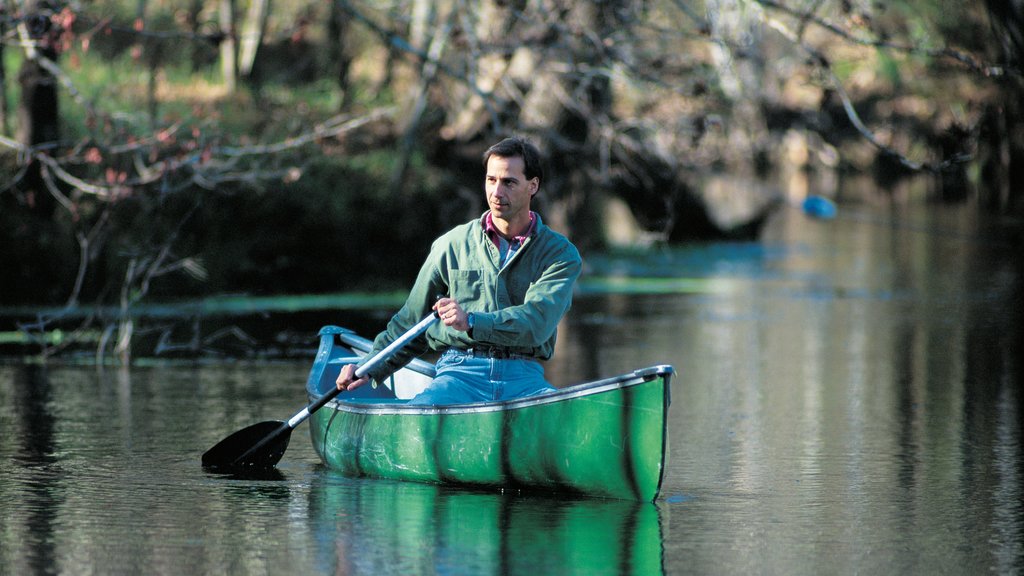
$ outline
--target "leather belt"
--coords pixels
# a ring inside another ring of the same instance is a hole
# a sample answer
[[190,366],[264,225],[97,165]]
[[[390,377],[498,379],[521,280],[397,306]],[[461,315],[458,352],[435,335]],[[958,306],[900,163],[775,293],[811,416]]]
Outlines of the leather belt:
[[461,349],[455,348],[453,350],[459,353],[465,354],[480,358],[503,359],[530,360],[537,361],[534,357],[527,355],[516,353],[504,348],[486,347],[473,347],[475,348]]

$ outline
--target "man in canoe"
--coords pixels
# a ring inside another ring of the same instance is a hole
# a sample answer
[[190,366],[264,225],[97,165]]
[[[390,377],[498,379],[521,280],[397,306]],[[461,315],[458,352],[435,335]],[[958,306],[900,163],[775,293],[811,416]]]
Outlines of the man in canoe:
[[543,175],[538,148],[525,139],[515,137],[502,140],[484,153],[486,199],[489,209],[481,217],[458,226],[436,239],[404,305],[376,338],[369,359],[435,309],[442,321],[364,378],[355,379],[356,364],[344,366],[337,380],[338,389],[354,389],[372,380],[382,380],[429,349],[443,351],[437,363],[435,380],[421,393],[410,400],[410,404],[450,404],[511,399],[545,393],[554,389],[545,379],[542,363],[553,355],[557,325],[570,306],[574,284],[583,265],[577,248],[565,237],[546,226],[530,206],[541,185]]

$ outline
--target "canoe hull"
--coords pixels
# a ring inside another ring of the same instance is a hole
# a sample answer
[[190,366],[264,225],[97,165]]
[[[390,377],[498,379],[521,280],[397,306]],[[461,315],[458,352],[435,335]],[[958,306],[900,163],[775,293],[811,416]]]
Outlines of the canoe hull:
[[544,396],[503,402],[431,407],[407,406],[399,399],[338,398],[310,417],[312,445],[326,465],[347,475],[425,482],[461,484],[503,489],[546,490],[643,501],[653,501],[660,490],[667,451],[666,422],[672,367],[658,366],[613,378],[566,388]]

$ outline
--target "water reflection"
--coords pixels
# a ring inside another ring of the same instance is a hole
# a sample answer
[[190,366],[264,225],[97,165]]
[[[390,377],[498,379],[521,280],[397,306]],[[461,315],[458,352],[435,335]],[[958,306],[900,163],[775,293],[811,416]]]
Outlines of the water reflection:
[[[33,480],[27,484],[9,486],[0,497],[5,506],[17,501],[26,508],[24,522],[26,530],[36,536],[24,542],[25,548],[23,559],[32,573],[46,573],[54,565],[55,553],[56,512],[64,499],[63,476],[55,456],[57,449],[55,437],[56,419],[51,409],[53,394],[44,368],[30,366],[18,372],[13,382],[13,395],[9,404],[16,422],[12,428],[15,433],[7,437],[14,443],[5,440],[3,452],[13,449],[12,460],[21,468],[23,477],[29,477]],[[0,528],[7,528],[1,523]]]
[[[1024,310],[1022,261],[1011,232],[962,221],[963,212],[929,209],[895,218],[850,218],[822,226],[784,215],[770,224],[761,243],[744,252],[739,266],[703,270],[733,288],[726,293],[600,297],[578,302],[561,335],[562,353],[598,364],[600,372],[613,372],[638,363],[672,363],[678,368],[670,426],[673,445],[664,494],[687,502],[687,522],[673,526],[666,556],[673,567],[685,555],[694,572],[816,573],[838,569],[879,573],[1014,572],[1024,567],[1024,509],[1020,364]],[[702,273],[686,266],[661,270],[664,275]],[[654,269],[643,260],[629,263],[632,269]],[[651,261],[686,260],[658,254]]]
[[[233,573],[232,567],[247,567],[242,572],[280,573],[295,560],[284,548],[253,556],[253,546],[269,533],[274,538],[287,536],[289,508],[296,500],[296,486],[285,471],[273,477],[234,482],[207,477],[198,466],[198,446],[211,442],[212,434],[223,434],[222,416],[210,407],[226,404],[220,383],[236,378],[253,380],[251,386],[271,389],[281,382],[301,381],[301,367],[265,367],[257,378],[247,378],[243,367],[162,367],[154,369],[110,370],[69,367],[47,369],[32,365],[0,368],[0,574],[105,573]],[[283,391],[267,407],[273,409],[277,401],[295,398]]]
[[326,471],[315,480],[310,497],[310,515],[320,547],[317,553],[319,572],[351,574],[397,573],[456,574],[663,574],[663,534],[660,510],[655,504],[595,499],[572,499],[539,495],[477,493],[439,486],[369,480],[349,480]]
[[[433,486],[340,478],[320,467],[305,432],[296,431],[276,478],[223,478],[202,473],[199,455],[226,435],[256,422],[288,416],[307,402],[302,391],[309,363],[169,364],[120,370],[0,365],[0,573],[555,573],[572,572],[821,574],[1020,573],[1024,568],[1024,403],[1020,360],[1024,343],[1024,260],[1013,237],[963,211],[930,208],[900,215],[864,215],[810,223],[787,213],[769,223],[761,243],[662,250],[604,263],[608,274],[712,279],[715,290],[641,291],[580,296],[562,327],[555,359],[548,367],[551,380],[563,385],[662,363],[676,366],[669,426],[671,445],[661,502],[648,504],[470,492]],[[311,339],[320,323],[350,324],[341,312],[328,311],[312,317]],[[362,322],[370,331],[387,320],[383,315]]]

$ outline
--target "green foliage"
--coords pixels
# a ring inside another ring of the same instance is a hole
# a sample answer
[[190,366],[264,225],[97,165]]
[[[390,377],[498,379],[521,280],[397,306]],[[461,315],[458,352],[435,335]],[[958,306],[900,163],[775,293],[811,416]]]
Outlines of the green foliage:
[[898,89],[902,83],[902,79],[900,63],[885,50],[880,49],[877,53],[878,57],[879,73],[893,88]]
[[[29,201],[55,202],[46,192],[2,191],[4,240],[14,247],[36,236],[41,244],[18,258],[5,251],[3,263],[56,288],[21,294],[56,302],[68,294],[79,262],[76,235],[88,234],[106,210],[109,217],[81,296],[115,301],[131,264],[142,265],[171,243],[170,263],[194,256],[207,274],[162,274],[146,289],[156,297],[222,292],[303,293],[375,286],[385,274],[396,283],[410,279],[436,233],[466,216],[466,200],[452,192],[460,159],[420,147],[410,160],[408,189],[398,198],[389,183],[397,160],[393,145],[408,118],[336,141],[329,137],[269,155],[237,151],[247,147],[276,144],[304,134],[343,111],[354,117],[388,103],[408,115],[422,62],[394,42],[409,37],[411,4],[352,2],[380,31],[354,21],[344,32],[344,53],[353,60],[344,93],[338,84],[337,51],[327,43],[330,4],[311,0],[274,4],[254,75],[228,94],[217,62],[218,3],[176,1],[99,0],[76,5],[75,35],[57,63],[77,92],[60,88],[62,149],[53,153],[69,173],[97,187],[117,189],[117,199],[101,200],[62,182],[73,209],[61,205],[40,213]],[[752,25],[759,14],[804,33],[803,40],[819,48],[830,64],[804,61],[791,41],[769,35],[720,38],[704,16],[684,3],[653,3],[612,25],[573,7],[557,22],[531,4],[513,16],[523,23],[501,41],[515,46],[524,30],[550,30],[542,41],[522,43],[534,58],[516,59],[516,68],[533,61],[562,63],[526,71],[524,78],[494,83],[495,102],[509,102],[509,109],[496,111],[511,127],[558,143],[573,125],[581,142],[562,172],[561,202],[576,193],[584,171],[598,165],[614,174],[628,162],[641,164],[649,158],[595,155],[594,149],[631,135],[630,126],[651,126],[636,142],[656,142],[667,157],[683,159],[666,190],[675,190],[700,171],[743,167],[748,159],[732,156],[738,138],[762,138],[733,131],[742,120],[719,80],[724,64],[710,56],[712,44],[724,42],[738,61],[758,55],[772,62],[746,95],[755,103],[784,83],[784,130],[839,124],[815,120],[829,102],[824,89],[833,71],[849,90],[868,127],[913,125],[918,134],[944,123],[939,115],[976,90],[969,81],[957,87],[929,73],[932,55],[898,46],[937,49],[957,41],[981,48],[984,8],[967,2],[900,0],[882,4],[823,4],[806,13],[847,30],[852,38],[891,42],[892,48],[878,49],[845,41],[783,9],[756,2],[742,2],[739,19]],[[465,18],[441,59],[444,67],[430,87],[421,127],[426,140],[437,143],[439,127],[467,126],[440,139],[461,144],[492,136],[457,117],[472,114],[466,82],[492,85],[485,65],[495,47],[485,31],[471,29],[480,7],[467,4]],[[568,113],[538,93],[564,90],[579,106]],[[4,53],[8,71],[17,71],[23,54],[10,43]],[[575,79],[605,77],[628,89],[605,95],[603,83]],[[18,172],[11,154],[0,168],[6,183]],[[600,33],[605,49],[595,53],[589,36],[578,31]],[[894,148],[927,157],[904,138]],[[847,137],[835,130],[826,139],[839,148]],[[140,7],[145,10],[142,34],[132,26]],[[768,150],[777,133],[750,147]],[[521,117],[542,118],[537,125],[515,125]],[[17,84],[9,81],[7,97],[17,103]],[[896,106],[879,101],[896,96],[911,96]],[[136,283],[125,291],[142,296],[147,290]],[[973,110],[956,112],[969,125]],[[598,205],[581,192],[581,205]]]
[[[391,151],[335,155],[332,148],[307,145],[278,154],[225,157],[222,150],[284,141],[337,114],[341,102],[335,79],[322,72],[306,83],[264,76],[258,84],[241,84],[232,95],[224,92],[213,46],[175,35],[140,40],[125,25],[134,18],[135,2],[96,2],[78,22],[73,50],[62,55],[59,64],[78,94],[60,91],[62,139],[77,144],[76,159],[62,165],[76,178],[115,190],[118,197],[105,199],[63,186],[72,207],[57,205],[44,186],[25,192],[26,183],[0,193],[3,254],[0,263],[8,278],[0,292],[4,303],[60,304],[72,294],[80,259],[78,240],[96,231],[78,301],[117,306],[127,298],[174,298],[221,293],[316,293],[407,284],[443,224],[433,201],[437,184],[423,177],[397,200],[387,186],[395,160]],[[243,176],[210,186],[190,177],[206,163],[203,150],[212,150],[218,170]],[[176,30],[172,6],[159,2],[148,7],[146,30]],[[3,155],[0,170],[5,182],[14,182],[19,169],[13,150]],[[156,181],[146,181],[135,169],[147,165],[162,171],[160,160],[177,167]],[[23,56],[19,50],[5,50],[7,70],[18,70]],[[363,105],[374,106],[393,97],[389,88],[373,94]],[[89,28],[107,17],[114,24],[109,33]],[[291,59],[269,64],[269,70],[288,71]],[[263,63],[291,54],[286,51],[261,56]],[[15,82],[7,93],[13,104],[19,98]],[[415,157],[410,171],[423,169],[422,159]],[[308,52],[322,60],[314,45]],[[127,186],[113,185],[126,177]]]

